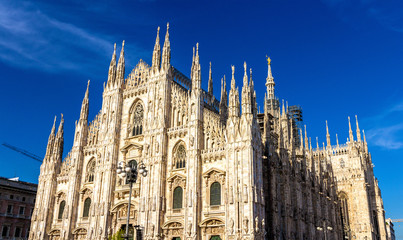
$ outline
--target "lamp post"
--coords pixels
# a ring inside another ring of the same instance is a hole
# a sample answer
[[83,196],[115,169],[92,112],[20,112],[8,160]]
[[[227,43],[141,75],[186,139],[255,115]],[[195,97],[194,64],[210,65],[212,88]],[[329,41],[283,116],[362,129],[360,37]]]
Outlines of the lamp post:
[[129,239],[129,225],[130,215],[131,201],[132,189],[133,183],[136,183],[138,175],[139,174],[140,174],[144,177],[146,177],[148,172],[145,168],[145,166],[143,162],[141,162],[137,167],[137,162],[133,160],[126,164],[123,162],[119,162],[118,166],[116,171],[119,177],[126,180],[126,185],[128,182],[129,186],[129,190],[128,211],[127,216],[126,233],[124,237],[124,239]]

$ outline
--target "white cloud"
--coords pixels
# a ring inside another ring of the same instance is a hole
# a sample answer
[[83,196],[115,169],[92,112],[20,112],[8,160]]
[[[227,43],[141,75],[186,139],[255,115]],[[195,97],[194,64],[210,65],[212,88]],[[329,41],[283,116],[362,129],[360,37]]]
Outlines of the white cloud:
[[[46,71],[60,71],[73,70],[80,71],[86,69],[91,61],[97,58],[103,61],[111,56],[113,48],[113,43],[108,41],[108,37],[102,36],[69,23],[63,22],[46,15],[34,6],[26,3],[22,4],[5,1],[0,1],[0,60],[7,64],[23,68],[34,68]],[[92,59],[87,59],[83,57],[89,54],[93,55]]]
[[400,121],[403,117],[403,102],[400,102],[391,106],[384,111],[375,116],[365,119],[365,120],[370,127],[367,132],[367,137],[368,143],[377,146],[387,149],[403,149],[403,123]]

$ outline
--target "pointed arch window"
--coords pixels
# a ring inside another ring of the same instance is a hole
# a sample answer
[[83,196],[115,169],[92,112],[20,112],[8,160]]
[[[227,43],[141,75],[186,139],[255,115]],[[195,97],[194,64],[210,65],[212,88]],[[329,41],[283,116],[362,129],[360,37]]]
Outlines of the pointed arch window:
[[173,196],[173,209],[180,209],[182,208],[183,194],[183,189],[181,187],[177,187],[174,189]]
[[341,219],[343,235],[343,239],[345,239],[349,238],[349,228],[348,203],[347,195],[343,192],[339,194],[340,206]]
[[95,169],[95,165],[96,163],[94,159],[90,160],[90,161],[87,166],[87,171],[86,182],[92,182],[94,181]]
[[140,135],[143,133],[143,126],[144,114],[144,110],[143,106],[140,102],[138,103],[137,103],[134,109],[133,116],[133,130],[132,134],[133,136]]
[[173,163],[176,169],[185,168],[186,166],[186,149],[184,145],[182,144],[180,144],[176,149],[174,153],[174,163]]
[[58,220],[59,218],[59,220],[63,218],[63,215],[65,207],[66,202],[63,200],[59,205]]
[[83,217],[87,217],[89,216],[89,212],[91,204],[91,200],[90,198],[86,198],[84,202],[83,215]]
[[221,187],[220,183],[216,182],[215,182],[211,184],[210,189],[210,205],[212,206],[221,205]]

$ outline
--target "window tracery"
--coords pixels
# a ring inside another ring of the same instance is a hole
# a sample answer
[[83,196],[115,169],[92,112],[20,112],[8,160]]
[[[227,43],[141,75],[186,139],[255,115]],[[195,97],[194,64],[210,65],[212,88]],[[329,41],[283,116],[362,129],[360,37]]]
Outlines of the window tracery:
[[185,168],[186,166],[186,149],[184,145],[182,144],[180,144],[175,150],[175,151],[173,155],[173,166],[177,169]]
[[134,109],[133,114],[133,126],[132,135],[134,136],[141,135],[143,132],[143,127],[144,113],[144,109],[141,103],[137,103],[137,104]]
[[94,159],[90,160],[90,161],[87,166],[87,171],[86,182],[90,183],[94,181],[95,169],[95,165],[96,163]]

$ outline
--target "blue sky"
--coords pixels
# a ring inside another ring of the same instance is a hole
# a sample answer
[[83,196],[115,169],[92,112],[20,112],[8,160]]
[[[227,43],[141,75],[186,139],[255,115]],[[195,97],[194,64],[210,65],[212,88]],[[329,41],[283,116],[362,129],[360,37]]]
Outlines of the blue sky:
[[[361,129],[365,130],[375,166],[374,171],[380,182],[387,218],[403,218],[403,209],[399,201],[403,198],[403,164],[401,160],[403,152],[403,78],[403,2],[395,0],[319,0],[297,1],[285,0],[251,1],[169,1],[56,1],[6,1],[0,1],[0,140],[43,156],[54,116],[63,113],[65,117],[65,154],[70,150],[73,141],[74,123],[78,118],[87,80],[91,79],[90,92],[90,119],[94,117],[101,107],[102,85],[107,79],[108,68],[115,41],[120,51],[121,42],[125,39],[126,76],[141,58],[150,64],[157,26],[161,26],[161,39],[165,35],[166,23],[170,22],[172,64],[189,77],[193,47],[198,41],[201,61],[203,88],[207,89],[208,63],[212,62],[215,96],[220,97],[220,79],[224,74],[231,75],[231,65],[235,65],[237,85],[242,86],[243,64],[244,60],[253,70],[253,76],[257,90],[258,103],[261,108],[265,90],[264,83],[267,72],[266,55],[272,57],[272,69],[276,84],[276,95],[291,105],[302,105],[303,117],[309,134],[314,140],[317,135],[320,142],[325,141],[325,120],[328,120],[333,144],[337,132],[340,142],[344,142],[348,136],[348,116],[358,115]],[[19,176],[24,181],[37,182],[40,163],[0,146],[1,176],[8,177]],[[396,223],[398,239],[403,239],[403,229]]]

